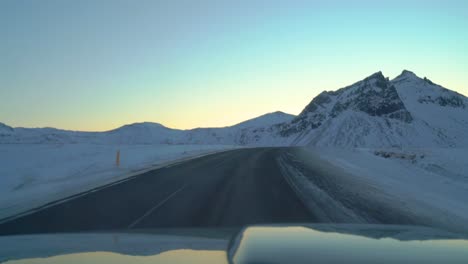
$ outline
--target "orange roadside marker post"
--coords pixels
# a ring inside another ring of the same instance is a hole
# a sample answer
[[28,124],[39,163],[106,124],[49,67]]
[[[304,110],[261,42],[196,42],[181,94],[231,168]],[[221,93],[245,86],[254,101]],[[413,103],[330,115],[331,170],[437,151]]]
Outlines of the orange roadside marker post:
[[120,150],[117,150],[116,157],[116,166],[119,167],[120,165]]

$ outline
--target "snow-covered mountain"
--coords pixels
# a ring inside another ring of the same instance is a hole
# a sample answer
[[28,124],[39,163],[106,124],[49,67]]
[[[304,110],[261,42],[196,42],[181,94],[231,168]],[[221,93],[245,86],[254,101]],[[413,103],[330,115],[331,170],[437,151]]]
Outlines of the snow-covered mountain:
[[292,120],[295,116],[281,112],[273,112],[240,123],[229,127],[217,128],[199,128],[188,130],[171,129],[157,123],[145,122],[126,125],[116,129],[104,132],[88,132],[61,130],[52,128],[13,128],[1,123],[0,124],[0,143],[31,143],[35,144],[48,143],[82,143],[105,144],[211,144],[234,145],[253,145],[261,138],[253,136],[249,136],[255,131],[262,130],[267,127],[288,122]]
[[11,127],[4,124],[0,122],[0,137],[2,137],[4,135],[8,135],[13,133],[14,131],[15,130]]
[[233,126],[233,127],[238,128],[251,128],[266,127],[291,121],[295,116],[290,114],[285,113],[280,111],[276,111],[276,112],[265,114],[255,118],[245,121],[244,121]]
[[401,98],[409,112],[411,112],[415,120],[414,124],[424,128],[426,133],[433,135],[437,135],[440,145],[445,146],[468,146],[468,98],[458,93],[454,92],[434,83],[425,77],[421,79],[413,73],[408,71],[403,71],[403,73],[391,81],[396,87]]
[[240,145],[255,145],[259,146],[282,145],[282,140],[284,140],[277,132],[275,128],[283,124],[291,121],[295,116],[278,111],[277,112],[269,113],[240,123],[230,127],[218,128],[200,128],[189,130],[187,130],[184,138],[181,142],[185,144],[217,144]]
[[96,142],[102,142],[118,144],[152,144],[156,143],[173,144],[179,140],[182,135],[182,131],[174,129],[168,128],[158,123],[145,122],[141,123],[136,123],[128,125],[125,125],[121,127],[107,132],[99,133],[96,138]]
[[61,130],[50,128],[13,128],[0,123],[0,143],[83,143],[106,144],[207,144],[230,145],[269,146],[307,145],[349,147],[398,147],[402,146],[419,147],[468,147],[468,98],[434,83],[426,78],[421,78],[406,70],[392,81],[379,72],[351,85],[335,91],[324,91],[314,98],[298,116],[277,112],[266,114],[229,127],[217,128],[199,128],[188,130],[171,129],[156,123],[137,123],[128,125],[106,132],[81,132]]
[[402,74],[392,80],[386,79],[380,71],[352,85],[333,92],[324,92],[314,98],[308,106],[292,121],[282,125],[280,132],[283,136],[295,138],[291,144],[298,145],[334,146],[347,147],[395,147],[402,146],[425,147],[435,147],[468,146],[468,138],[463,136],[468,134],[468,99],[462,95],[449,90],[433,83],[426,78],[419,78],[413,73],[405,70]]

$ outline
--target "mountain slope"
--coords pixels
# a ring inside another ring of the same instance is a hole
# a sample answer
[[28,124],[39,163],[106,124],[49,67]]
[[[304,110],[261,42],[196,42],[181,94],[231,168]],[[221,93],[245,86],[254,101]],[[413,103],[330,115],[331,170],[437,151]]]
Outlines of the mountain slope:
[[265,114],[261,116],[245,121],[242,122],[233,126],[234,127],[239,128],[260,127],[266,127],[274,125],[291,121],[295,116],[290,114],[285,113],[280,111],[276,111],[276,112]]
[[298,116],[291,123],[283,125],[280,133],[284,136],[297,135],[293,143],[297,145],[314,144],[312,145],[351,147],[364,146],[371,146],[382,144],[392,145],[397,144],[399,140],[394,139],[395,135],[402,134],[400,126],[412,122],[413,118],[401,100],[394,85],[385,78],[380,71],[356,83],[333,92],[323,92],[313,99]]
[[269,113],[240,123],[230,127],[220,128],[199,128],[190,130],[189,129],[185,135],[185,139],[181,141],[190,144],[217,144],[240,145],[270,146],[283,145],[288,145],[288,140],[280,136],[276,127],[280,125],[291,121],[295,116],[278,111],[277,112]]
[[[234,145],[243,145],[256,144],[260,137],[252,136],[253,131],[259,131],[271,126],[289,121],[295,116],[280,112],[274,112],[257,117],[229,127],[219,128],[200,128],[188,130],[171,129],[157,123],[148,122],[125,125],[116,129],[104,132],[86,132],[62,130],[51,128],[13,128],[0,123],[0,143],[6,144],[19,143],[39,144],[46,143],[81,143],[104,144],[211,144]],[[269,145],[271,141],[267,141]]]
[[173,144],[177,142],[182,136],[183,131],[175,129],[168,128],[158,123],[144,122],[142,123],[136,123],[128,125],[125,125],[121,127],[107,132],[101,133],[97,136],[99,137],[98,141],[116,144],[152,144],[156,143],[161,144]]
[[26,128],[13,128],[0,123],[0,143],[83,143],[106,144],[206,144],[229,145],[267,146],[309,145],[343,147],[468,147],[468,99],[462,95],[435,84],[426,78],[420,78],[413,73],[405,70],[393,80],[389,80],[379,71],[360,81],[336,91],[324,91],[312,100],[297,117],[280,112],[266,114],[229,127],[217,128],[199,128],[188,130],[171,129],[156,123],[136,123],[105,132],[81,132],[60,130],[51,128],[30,129]]
[[13,128],[2,123],[0,123],[0,137],[4,135],[5,135],[5,136],[10,134],[14,132],[14,129]]
[[295,137],[292,144],[299,145],[308,145],[350,147],[391,147],[406,146],[429,147],[437,146],[442,147],[468,146],[468,141],[461,135],[468,134],[468,113],[466,108],[467,102],[466,97],[434,84],[426,79],[422,79],[410,72],[404,71],[401,75],[391,81],[384,77],[380,71],[352,85],[333,92],[324,92],[315,98],[311,102],[292,122],[284,124],[280,132],[285,137]]
[[468,109],[468,98],[462,95],[436,84],[425,78],[420,78],[413,73],[408,71],[404,71],[401,75],[392,80],[405,105],[415,118],[419,122],[433,132],[444,138],[446,145],[453,146],[468,146]]

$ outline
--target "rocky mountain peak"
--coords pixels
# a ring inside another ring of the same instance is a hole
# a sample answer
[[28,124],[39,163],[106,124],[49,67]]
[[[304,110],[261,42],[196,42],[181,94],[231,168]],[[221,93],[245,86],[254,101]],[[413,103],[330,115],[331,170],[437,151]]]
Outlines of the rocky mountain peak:
[[5,124],[0,122],[0,133],[4,134],[5,133],[11,133],[15,130],[13,128]]
[[373,80],[373,79],[385,81],[386,79],[386,78],[380,70],[379,72],[377,72],[365,78],[363,81]]
[[465,109],[468,103],[468,99],[464,96],[458,93],[445,88],[433,82],[425,77],[421,78],[412,72],[404,70],[401,74],[390,82],[398,89],[398,93],[404,98],[408,98],[420,104],[433,104],[444,107],[461,108]]
[[403,70],[401,74],[398,76],[405,77],[415,77],[419,78],[414,72],[407,70]]
[[429,79],[425,78],[427,77],[421,78],[414,73],[414,72],[407,70],[403,70],[401,74],[394,78],[391,82],[394,84],[405,82],[417,83],[421,83],[424,84],[424,83],[433,85],[435,83],[432,83]]
[[312,100],[297,117],[293,119],[290,123],[283,126],[283,134],[287,135],[300,132],[309,129],[315,129],[321,126],[325,122],[338,116],[345,112],[353,111],[358,112],[362,112],[370,116],[374,116],[399,120],[408,123],[413,120],[411,115],[400,98],[394,85],[381,72],[377,72],[364,79],[344,88],[334,91],[329,92],[325,91],[321,93]]

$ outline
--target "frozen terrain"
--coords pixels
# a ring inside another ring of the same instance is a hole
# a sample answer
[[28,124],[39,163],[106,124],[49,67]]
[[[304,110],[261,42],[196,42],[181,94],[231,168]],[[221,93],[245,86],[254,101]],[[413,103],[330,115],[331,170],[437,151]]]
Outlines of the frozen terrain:
[[[137,174],[149,169],[159,167],[172,162],[232,148],[232,146],[208,145],[108,145],[86,144],[0,144],[0,173],[1,177],[0,192],[0,219],[35,207],[62,198]],[[120,149],[120,166],[116,166],[116,153]]]
[[64,144],[75,143],[98,144],[176,144],[203,145],[270,145],[275,144],[274,140],[276,136],[260,138],[256,133],[260,131],[266,131],[265,135],[272,134],[271,126],[288,122],[294,118],[294,116],[279,111],[260,116],[229,127],[215,128],[198,128],[187,130],[172,129],[157,123],[148,122],[129,124],[113,130],[102,132],[93,132],[71,131],[63,130],[52,128],[14,128],[0,123],[0,144],[52,144],[60,143]]
[[[460,232],[468,233],[468,203],[468,164],[466,160],[468,149],[433,148],[425,149],[369,149],[359,148],[353,149],[310,147],[302,155],[304,161],[322,159],[323,163],[317,169],[327,171],[333,175],[333,168],[339,167],[343,169],[343,173],[355,182],[361,182],[369,185],[368,190],[358,190],[350,196],[355,195],[367,197],[368,202],[383,201],[404,211],[406,215],[413,215],[424,220],[425,225]],[[303,186],[315,192],[319,191],[316,186],[306,187],[313,183],[302,180]],[[352,185],[342,186],[352,193]],[[341,203],[336,206],[346,206]]]
[[392,81],[379,72],[349,86],[333,91],[324,91],[314,98],[297,117],[280,112],[273,112],[232,126],[220,128],[199,128],[188,130],[171,129],[156,123],[137,123],[128,125],[106,132],[86,132],[68,131],[49,128],[13,128],[0,123],[0,144],[35,143],[84,143],[107,144],[173,144],[271,146],[309,145],[350,148],[361,147],[375,148],[382,147],[397,147],[402,146],[424,148],[437,147],[468,147],[468,102],[468,98],[434,83],[426,78],[421,78],[406,70]]
[[386,79],[380,71],[350,86],[331,92],[323,92],[312,100],[310,104],[295,118],[291,122],[282,124],[279,133],[286,137],[292,137],[294,145],[309,145],[351,148],[358,147],[396,147],[400,146],[421,147],[468,147],[468,137],[464,136],[468,134],[468,99],[464,96],[449,90],[433,83],[426,78],[420,78],[410,71],[405,71],[393,80]]
[[[435,226],[451,226],[458,230],[463,229],[463,223],[468,222],[468,178],[468,98],[405,70],[397,77],[391,80],[378,72],[360,81],[336,91],[324,91],[312,100],[297,117],[280,112],[270,113],[232,126],[220,128],[199,128],[188,130],[171,129],[156,123],[142,123],[130,124],[107,132],[86,132],[68,131],[51,128],[16,128],[0,123],[0,217],[4,217],[59,198],[126,177],[167,162],[200,154],[243,146],[308,146],[310,154],[346,169],[356,179],[384,189],[400,202],[402,208],[414,214],[423,215]],[[121,167],[115,167],[115,157],[117,149],[121,150]]]
[[[0,219],[62,198],[140,173],[145,170],[179,160],[233,148],[252,139],[245,135],[250,129],[254,130],[291,120],[294,116],[280,112],[274,112],[226,128],[202,128],[190,130],[171,129],[156,123],[139,123],[127,125],[107,132],[89,132],[69,131],[52,128],[12,128],[0,122],[0,173],[1,177],[0,192]],[[116,153],[120,149],[120,166],[116,167]]]

